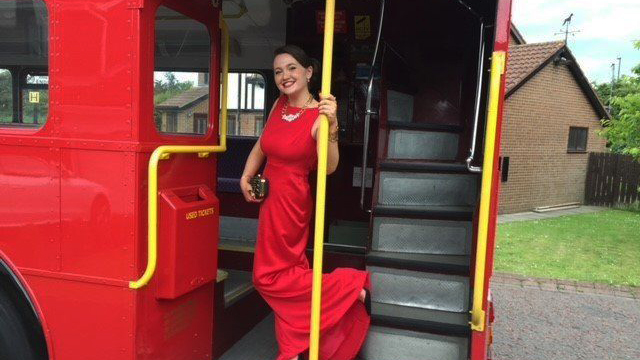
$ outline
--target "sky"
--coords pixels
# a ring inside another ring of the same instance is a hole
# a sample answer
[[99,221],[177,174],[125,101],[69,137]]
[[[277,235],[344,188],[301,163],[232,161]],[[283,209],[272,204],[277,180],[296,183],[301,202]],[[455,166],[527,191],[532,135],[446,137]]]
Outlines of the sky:
[[564,34],[558,35],[553,35],[564,30],[562,23],[573,12],[570,30],[581,31],[569,36],[568,43],[570,49],[589,81],[606,82],[611,81],[611,64],[616,63],[615,72],[617,76],[618,66],[617,57],[621,57],[621,74],[631,75],[631,69],[640,63],[640,50],[633,48],[633,40],[640,40],[640,0],[598,0],[594,1],[566,0],[513,0],[512,9],[512,21],[528,43],[564,40]]

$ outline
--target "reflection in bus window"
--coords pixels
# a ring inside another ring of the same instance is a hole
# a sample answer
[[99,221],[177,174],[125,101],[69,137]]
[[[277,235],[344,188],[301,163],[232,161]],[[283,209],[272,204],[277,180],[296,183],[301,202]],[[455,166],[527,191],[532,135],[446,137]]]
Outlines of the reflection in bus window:
[[48,81],[47,71],[48,65],[48,16],[46,4],[41,0],[2,0],[0,4],[0,126],[38,127],[46,122],[49,104]]
[[265,122],[265,111],[264,102],[266,89],[264,75],[257,73],[229,73],[229,77],[228,81],[229,87],[227,99],[228,114],[227,112],[228,130],[227,135],[256,137],[261,135]]
[[11,72],[7,69],[0,69],[0,124],[5,123],[13,123],[13,105],[12,82],[12,76]]
[[156,14],[156,24],[154,90],[154,117],[157,129],[164,133],[200,135],[206,134],[209,128],[209,69],[211,52],[209,32],[205,25],[182,14],[161,5]]

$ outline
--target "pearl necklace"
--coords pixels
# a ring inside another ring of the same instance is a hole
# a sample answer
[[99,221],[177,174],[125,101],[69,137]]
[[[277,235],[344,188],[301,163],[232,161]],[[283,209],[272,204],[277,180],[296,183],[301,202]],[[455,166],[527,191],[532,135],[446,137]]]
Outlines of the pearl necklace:
[[288,106],[288,100],[287,100],[282,108],[282,119],[288,122],[292,122],[298,119],[306,109],[308,105],[309,105],[313,98],[311,95],[307,101],[299,111],[295,114],[286,114],[286,113]]

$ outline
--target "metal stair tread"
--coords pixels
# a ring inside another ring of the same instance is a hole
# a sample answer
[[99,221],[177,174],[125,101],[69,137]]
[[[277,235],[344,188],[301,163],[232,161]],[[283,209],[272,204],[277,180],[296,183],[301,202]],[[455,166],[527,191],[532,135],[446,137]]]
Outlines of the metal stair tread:
[[456,133],[460,133],[463,131],[463,127],[459,125],[444,124],[430,123],[416,123],[412,122],[392,121],[387,122],[389,128],[394,129],[418,130],[431,131],[451,132]]
[[252,253],[255,252],[255,241],[249,241],[241,239],[227,238],[221,237],[219,241],[219,245],[218,246],[219,250],[232,251]]
[[367,264],[370,265],[385,267],[394,267],[427,272],[449,272],[459,274],[468,274],[470,266],[470,257],[466,255],[421,254],[417,253],[378,251],[370,251],[367,256]]
[[410,329],[425,332],[458,336],[466,336],[470,334],[470,315],[467,313],[462,313],[450,312],[428,309],[376,302],[372,302],[372,311],[371,318],[373,324],[378,325]]
[[253,290],[252,273],[247,271],[228,269],[223,269],[228,275],[224,282],[224,293],[225,307],[228,307]]
[[444,335],[374,325],[370,327],[366,341],[356,359],[365,360],[389,360],[404,359],[419,360],[467,360],[469,351],[469,340],[467,337]]
[[381,171],[390,171],[413,172],[442,172],[459,173],[470,174],[465,164],[461,163],[447,162],[411,161],[403,160],[392,160],[388,159],[380,162],[379,167]]
[[472,218],[474,209],[474,206],[462,206],[422,205],[418,206],[408,205],[399,206],[381,205],[376,205],[373,210],[374,216],[384,216],[401,217],[406,216],[428,218],[435,218],[468,220]]

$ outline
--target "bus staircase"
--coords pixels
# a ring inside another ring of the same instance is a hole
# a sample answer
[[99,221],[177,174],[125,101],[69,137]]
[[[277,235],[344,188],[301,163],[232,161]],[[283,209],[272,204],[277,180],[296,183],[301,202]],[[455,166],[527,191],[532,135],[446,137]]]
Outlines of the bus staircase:
[[[480,178],[477,174],[469,172],[465,164],[458,161],[459,143],[464,131],[462,126],[405,122],[389,122],[380,129],[380,134],[386,137],[388,145],[384,156],[377,160],[377,171],[373,199],[371,248],[366,257],[366,265],[371,274],[372,288],[372,325],[366,342],[360,354],[359,360],[419,359],[424,360],[468,360],[470,341],[470,301],[471,297],[470,258],[472,253],[473,215],[477,202]],[[219,279],[220,295],[224,290],[225,305],[216,304],[217,323],[225,328],[215,332],[231,338],[222,340],[216,335],[217,357],[229,348],[247,331],[263,318],[264,311],[243,329],[231,334],[229,324],[238,323],[256,303],[250,299],[257,294],[253,288],[249,271],[227,270],[244,261],[228,255],[253,254],[255,244],[256,219],[223,218],[221,230],[220,250],[226,253],[220,266],[226,266],[228,277]],[[255,343],[257,327],[221,358],[232,360],[250,359],[276,345],[271,334],[261,334],[259,345]],[[250,344],[243,341],[253,339]]]
[[367,341],[360,354],[361,360],[413,359],[430,360],[460,360],[468,358],[470,343],[470,308],[471,296],[470,259],[472,253],[473,215],[477,203],[480,181],[478,174],[469,172],[466,164],[456,161],[463,131],[462,126],[391,121],[383,124],[379,134],[386,137],[386,148],[383,155],[378,157],[372,209],[372,231],[371,248],[366,257],[366,265],[371,274],[372,288],[372,325]]

